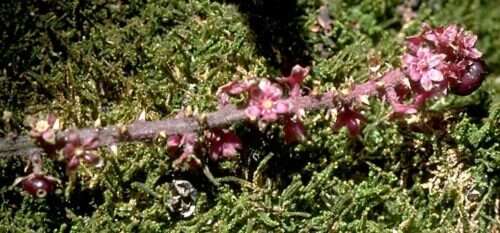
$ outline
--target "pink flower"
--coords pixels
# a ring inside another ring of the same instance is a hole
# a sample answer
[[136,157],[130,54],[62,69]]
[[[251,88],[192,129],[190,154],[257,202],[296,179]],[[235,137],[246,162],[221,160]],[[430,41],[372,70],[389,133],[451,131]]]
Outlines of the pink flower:
[[214,129],[209,133],[208,138],[210,146],[209,153],[211,159],[215,161],[221,158],[232,158],[238,154],[238,150],[242,149],[241,141],[237,135],[225,129],[220,129],[216,128],[218,129]]
[[361,123],[364,119],[364,117],[359,113],[353,110],[346,107],[343,108],[345,109],[343,109],[338,113],[336,121],[333,127],[334,130],[338,130],[343,127],[345,126],[347,129],[351,137],[354,137],[360,134],[361,129],[360,127]]
[[403,58],[403,62],[407,72],[412,80],[420,83],[420,84],[424,90],[429,91],[433,88],[433,82],[440,82],[444,81],[443,73],[439,69],[447,55],[441,54],[436,54],[432,53],[430,49],[424,47],[420,47],[417,51],[416,56],[409,54],[405,54]]
[[193,133],[187,133],[185,134],[180,134],[170,135],[167,139],[167,141],[166,148],[169,153],[173,154],[177,153],[181,148],[184,151],[188,150],[189,152],[193,152],[195,147],[197,134]]
[[300,142],[304,140],[305,140],[305,128],[303,124],[299,119],[294,120],[292,119],[288,118],[286,119],[285,120],[285,124],[283,130],[284,134],[285,142],[289,144]]
[[445,53],[452,53],[459,57],[463,57],[473,59],[478,59],[483,55],[475,47],[477,36],[455,25],[451,25],[446,27],[438,27],[434,29],[428,28],[423,34],[423,38],[432,43],[436,48],[436,49]]
[[195,155],[197,147],[197,133],[187,133],[183,134],[170,135],[167,140],[166,148],[170,156],[177,158],[173,162],[174,168],[184,170],[188,170],[201,166],[201,162]]
[[483,55],[480,51],[475,48],[475,45],[477,41],[477,36],[467,31],[462,31],[458,34],[457,39],[457,41],[459,54],[465,57],[472,59],[478,59]]
[[288,112],[291,108],[290,103],[287,101],[281,99],[282,95],[282,91],[280,87],[272,83],[268,80],[264,79],[259,82],[258,87],[255,87],[250,90],[250,100],[249,105],[246,109],[245,112],[248,118],[253,121],[259,119],[265,122],[272,122],[278,119],[278,114],[283,114]]
[[434,29],[433,29],[426,25],[427,29],[423,34],[423,37],[427,40],[433,43],[436,47],[451,46],[455,41],[460,30],[456,25],[449,25],[451,26],[443,27],[438,27]]
[[[477,36],[455,25],[433,28],[424,24],[424,30],[420,35],[412,36],[407,39],[407,44],[409,49],[409,53],[403,56],[403,62],[407,73],[413,82],[418,82],[417,88],[421,86],[424,92],[432,92],[433,95],[446,93],[450,87],[454,93],[461,95],[467,94],[478,88],[485,76],[485,66],[480,59],[482,55],[475,47],[477,40]],[[425,96],[419,99],[426,99],[428,94],[420,93],[423,91],[415,89],[419,96]]]
[[60,121],[53,114],[49,114],[46,120],[41,120],[37,121],[32,124],[32,128],[30,132],[30,135],[37,140],[42,143],[47,143],[51,145],[57,144],[56,143],[56,133],[60,128]]
[[67,162],[66,167],[68,171],[74,171],[79,166],[82,161],[90,165],[97,167],[102,167],[104,161],[97,154],[98,141],[96,135],[92,135],[82,140],[77,133],[70,133],[66,139],[66,143],[63,149],[63,154]]

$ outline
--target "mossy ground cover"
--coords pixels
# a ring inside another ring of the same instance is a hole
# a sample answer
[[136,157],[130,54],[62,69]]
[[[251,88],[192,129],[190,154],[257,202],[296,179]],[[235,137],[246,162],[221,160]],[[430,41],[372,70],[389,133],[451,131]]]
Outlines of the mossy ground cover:
[[[409,120],[388,120],[389,107],[373,100],[367,113],[367,122],[359,139],[350,139],[345,131],[333,133],[329,121],[316,112],[307,116],[308,141],[298,146],[285,146],[278,128],[261,132],[244,124],[234,126],[246,145],[238,160],[209,164],[212,173],[223,185],[215,186],[200,172],[176,173],[161,144],[138,144],[121,146],[117,156],[101,151],[107,162],[102,170],[80,169],[77,179],[70,179],[59,162],[46,161],[46,170],[65,181],[65,186],[45,199],[35,199],[22,195],[19,188],[9,188],[14,179],[23,175],[24,163],[18,158],[0,159],[0,232],[498,232],[500,228],[500,139],[500,23],[500,2],[496,0],[434,0],[420,1],[414,21],[404,24],[397,8],[403,2],[395,0],[351,0],[339,1],[273,0],[269,1],[199,0],[108,1],[104,0],[56,1],[7,1],[0,2],[0,47],[0,110],[13,113],[11,117],[0,122],[0,136],[4,137],[10,132],[27,132],[25,120],[28,116],[53,112],[63,119],[66,128],[92,126],[98,118],[103,125],[132,122],[145,109],[149,120],[171,117],[188,106],[199,113],[216,109],[215,92],[219,86],[231,80],[254,76],[278,76],[289,71],[294,64],[310,65],[313,69],[305,84],[320,90],[345,87],[351,82],[362,82],[370,77],[369,63],[376,59],[382,60],[382,69],[398,65],[405,37],[417,32],[422,21],[437,25],[457,23],[478,34],[480,48],[484,53],[491,72],[479,90],[467,97],[451,96],[430,104],[425,112]],[[190,180],[198,191],[196,215],[186,220],[169,212],[170,183],[174,178]],[[315,25],[319,7],[326,6],[333,20],[331,33],[311,31]]]

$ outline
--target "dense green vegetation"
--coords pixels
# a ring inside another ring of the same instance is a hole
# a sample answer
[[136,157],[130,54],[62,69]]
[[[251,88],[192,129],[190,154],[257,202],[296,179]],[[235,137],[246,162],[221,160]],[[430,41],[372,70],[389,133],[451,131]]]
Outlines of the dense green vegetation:
[[[247,147],[238,160],[209,165],[214,177],[221,177],[222,186],[216,187],[201,172],[175,173],[161,144],[121,146],[117,156],[101,151],[107,162],[103,170],[80,170],[76,179],[69,180],[60,162],[46,161],[46,170],[65,181],[65,185],[45,199],[36,199],[20,194],[20,188],[9,188],[14,179],[23,175],[24,162],[17,158],[0,159],[0,232],[498,232],[500,228],[500,77],[500,0],[425,0],[415,7],[417,15],[413,21],[404,24],[397,7],[403,3],[397,0],[198,0],[110,1],[106,0],[26,1],[7,0],[0,3],[0,90],[0,109],[13,115],[0,121],[0,136],[4,137],[10,132],[26,133],[26,117],[53,112],[63,119],[66,128],[92,126],[97,118],[103,125],[132,122],[145,109],[148,120],[168,118],[187,106],[199,112],[216,110],[216,88],[230,80],[251,76],[277,76],[288,72],[296,62],[313,67],[305,85],[323,90],[369,79],[369,63],[379,59],[384,69],[398,64],[405,37],[418,31],[422,22],[438,25],[453,23],[462,25],[479,35],[479,47],[485,54],[491,73],[478,91],[467,97],[450,96],[429,105],[424,113],[407,120],[388,120],[389,106],[373,100],[367,115],[368,120],[360,139],[350,139],[344,129],[339,133],[332,132],[329,121],[317,113],[309,113],[307,123],[310,140],[296,147],[284,145],[278,128],[263,132],[245,125],[235,126]],[[195,217],[184,219],[169,212],[167,205],[173,178],[190,180],[199,192]],[[314,31],[319,7],[326,4],[333,21],[332,30],[328,33]]]

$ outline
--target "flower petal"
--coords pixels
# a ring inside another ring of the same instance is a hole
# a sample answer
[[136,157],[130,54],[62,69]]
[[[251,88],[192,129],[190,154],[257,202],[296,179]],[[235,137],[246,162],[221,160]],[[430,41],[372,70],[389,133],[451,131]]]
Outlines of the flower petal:
[[429,70],[426,74],[431,80],[436,82],[440,82],[444,80],[443,74],[438,70],[434,69],[430,69],[432,70]]
[[438,54],[436,55],[431,55],[427,61],[428,65],[432,68],[437,66],[441,64],[444,59],[446,58],[446,55],[442,54]]
[[279,101],[275,102],[274,110],[276,113],[283,114],[289,112],[290,108],[290,106],[288,102],[286,101]]
[[253,121],[260,117],[261,113],[261,109],[257,106],[253,105],[249,105],[245,110],[245,113],[249,119]]
[[432,88],[432,80],[427,76],[420,78],[420,82],[422,87],[425,91],[430,91]]
[[262,115],[261,118],[262,121],[271,122],[277,121],[278,117],[277,113],[276,113],[272,111],[268,112],[267,112]]
[[69,171],[73,171],[77,169],[80,163],[80,159],[76,156],[73,156],[70,160],[66,165],[66,169]]
[[273,84],[268,80],[266,79],[264,79],[259,82],[259,86],[258,86],[261,92],[261,96],[269,97],[269,98],[274,100],[279,99],[282,95],[282,91],[277,85]]

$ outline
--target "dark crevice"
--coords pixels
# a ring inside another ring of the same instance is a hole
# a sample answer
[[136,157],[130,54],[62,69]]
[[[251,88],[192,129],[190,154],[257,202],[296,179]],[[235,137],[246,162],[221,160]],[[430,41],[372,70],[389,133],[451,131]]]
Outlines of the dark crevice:
[[297,0],[255,0],[251,1],[241,0],[216,0],[227,4],[233,4],[237,6],[239,11],[246,16],[249,27],[253,34],[257,49],[260,54],[268,59],[269,65],[280,69],[285,75],[289,73],[291,69],[295,64],[310,65],[311,61],[311,57],[307,54],[307,46],[301,34],[301,23],[300,16],[306,14],[297,4]]

